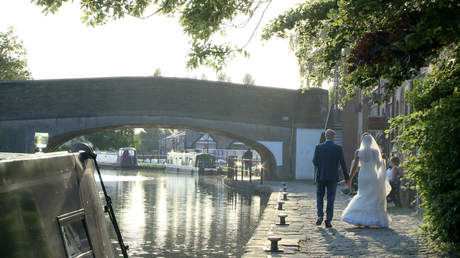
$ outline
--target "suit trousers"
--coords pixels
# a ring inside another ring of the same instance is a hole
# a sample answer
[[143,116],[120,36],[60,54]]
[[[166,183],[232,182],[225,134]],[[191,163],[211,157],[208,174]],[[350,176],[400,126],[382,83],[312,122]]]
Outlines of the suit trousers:
[[334,204],[337,186],[338,182],[336,181],[321,180],[317,182],[317,190],[316,194],[317,200],[317,213],[318,217],[324,217],[323,206],[324,208],[324,197],[327,190],[327,201],[326,214],[327,214],[326,218],[326,222],[331,222],[331,221],[333,217],[334,208]]

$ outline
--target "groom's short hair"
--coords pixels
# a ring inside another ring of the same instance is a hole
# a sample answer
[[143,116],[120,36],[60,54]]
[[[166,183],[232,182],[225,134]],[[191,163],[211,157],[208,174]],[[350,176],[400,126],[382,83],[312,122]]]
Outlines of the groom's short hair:
[[330,129],[327,129],[325,132],[325,136],[326,140],[329,140],[333,138],[335,134],[334,130]]

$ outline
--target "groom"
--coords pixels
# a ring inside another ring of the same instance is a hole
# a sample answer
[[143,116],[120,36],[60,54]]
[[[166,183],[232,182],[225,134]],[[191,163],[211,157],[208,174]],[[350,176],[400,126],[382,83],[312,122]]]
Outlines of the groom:
[[325,221],[325,225],[328,229],[332,227],[331,221],[333,217],[334,203],[337,185],[339,178],[338,169],[339,161],[341,166],[344,177],[348,184],[349,175],[341,146],[334,143],[335,132],[331,129],[325,131],[326,141],[322,144],[316,145],[313,159],[312,161],[316,170],[316,176],[317,190],[316,194],[317,198],[317,213],[318,217],[316,225],[321,225],[324,215],[323,208],[324,196],[327,189],[327,206],[326,210],[327,216]]

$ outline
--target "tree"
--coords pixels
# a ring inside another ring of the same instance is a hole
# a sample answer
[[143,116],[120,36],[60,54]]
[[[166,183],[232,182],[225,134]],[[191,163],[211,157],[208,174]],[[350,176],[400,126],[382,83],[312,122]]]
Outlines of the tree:
[[[377,85],[380,78],[389,80],[384,86],[388,95],[401,85],[403,81],[412,78],[419,73],[420,68],[428,66],[431,59],[437,56],[444,46],[457,42],[460,34],[460,30],[458,26],[460,10],[455,0],[445,1],[428,1],[418,0],[414,1],[392,0],[378,1],[356,0],[344,0],[340,1],[330,0],[322,1],[318,0],[300,5],[296,9],[292,9],[271,22],[266,29],[263,37],[267,39],[273,36],[287,37],[288,31],[293,30],[300,35],[297,52],[305,52],[317,50],[321,50],[312,61],[322,67],[318,71],[318,75],[324,77],[336,70],[343,76],[343,80],[349,96],[353,96],[355,88],[368,90]],[[453,21],[442,17],[456,17]],[[315,77],[311,75],[307,79],[311,79]]]
[[101,150],[107,150],[114,149],[116,150],[123,147],[133,147],[137,148],[137,147],[140,142],[138,138],[135,134],[134,129],[123,129],[121,130],[111,131],[92,134],[87,137],[88,141],[93,142],[93,147],[98,148]]
[[231,82],[231,77],[228,77],[225,73],[221,72],[219,72],[217,76],[217,81],[227,82]]
[[[402,130],[402,134],[395,139],[401,144],[400,150],[409,154],[404,165],[407,166],[406,173],[407,177],[416,182],[422,198],[425,211],[424,218],[427,223],[423,228],[423,238],[433,247],[448,252],[452,251],[460,255],[460,187],[460,163],[458,149],[460,142],[460,100],[460,68],[458,52],[450,60],[442,59],[425,78],[415,80],[413,92],[408,92],[407,100],[414,108],[414,112],[407,116],[399,116],[391,121],[391,130]],[[413,152],[419,149],[419,154]]]
[[247,85],[254,85],[255,81],[255,79],[253,79],[252,75],[247,73],[246,73],[243,78],[243,83]]
[[161,77],[162,75],[161,69],[159,68],[157,68],[154,73],[153,76],[156,77]]
[[82,136],[80,136],[76,138],[70,140],[66,142],[60,146],[59,146],[57,150],[62,151],[68,151],[74,144],[81,143],[86,143],[90,145],[90,146],[94,146],[93,143],[92,143],[88,140],[88,136],[86,135]]
[[144,131],[139,133],[140,144],[138,145],[137,150],[140,153],[149,153],[153,151],[154,150],[158,150],[158,135],[160,134],[161,130],[156,128],[144,128]]
[[10,27],[6,33],[0,33],[0,81],[27,80],[32,78],[32,74],[27,67],[26,50],[23,45],[23,42],[19,40],[17,36],[14,36],[14,28]]

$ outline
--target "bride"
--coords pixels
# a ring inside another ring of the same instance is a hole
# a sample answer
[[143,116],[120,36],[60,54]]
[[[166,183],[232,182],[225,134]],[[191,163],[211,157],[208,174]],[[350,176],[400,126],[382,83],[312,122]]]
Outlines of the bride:
[[342,221],[359,226],[374,227],[380,227],[387,228],[391,219],[387,212],[387,196],[391,190],[387,175],[385,168],[384,161],[381,156],[380,150],[374,138],[368,133],[364,133],[361,139],[361,144],[360,149],[356,150],[355,155],[355,160],[348,183],[356,173],[358,169],[358,163],[361,166],[358,179],[358,191],[342,214]]

